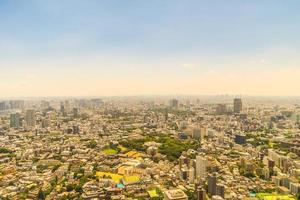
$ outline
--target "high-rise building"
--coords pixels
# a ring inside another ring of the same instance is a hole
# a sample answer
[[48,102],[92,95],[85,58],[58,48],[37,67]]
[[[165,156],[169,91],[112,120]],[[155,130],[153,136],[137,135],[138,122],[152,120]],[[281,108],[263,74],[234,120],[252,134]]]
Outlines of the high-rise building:
[[3,102],[0,102],[0,111],[2,111],[6,109],[6,104],[3,100]]
[[24,108],[24,101],[22,100],[11,100],[10,102],[9,100],[10,109],[20,109]]
[[192,134],[192,138],[198,140],[202,139],[201,138],[201,133],[199,128],[194,128]]
[[207,131],[206,127],[202,126],[198,128],[194,128],[192,134],[192,138],[198,140],[203,140],[206,135]]
[[10,117],[10,127],[15,128],[19,128],[21,125],[20,114],[18,113],[13,113],[15,114],[11,114]]
[[74,118],[77,118],[79,115],[79,109],[77,108],[73,108],[73,114]]
[[60,111],[64,116],[65,112],[65,107],[63,102],[61,102],[60,105]]
[[199,180],[204,179],[206,175],[207,161],[205,157],[200,155],[199,155],[197,156],[196,157],[196,178]]
[[45,128],[49,127],[50,123],[50,120],[47,118],[43,118],[42,121],[42,127]]
[[42,100],[41,103],[41,109],[43,110],[47,110],[50,106],[50,102],[48,101]]
[[215,175],[208,175],[208,192],[212,197],[212,195],[216,195],[216,193],[217,179]]
[[242,110],[242,102],[241,98],[235,98],[234,101],[234,109],[233,107],[234,113],[240,113]]
[[176,109],[178,108],[178,105],[179,103],[177,99],[171,99],[170,102],[170,107]]
[[103,104],[103,100],[102,99],[98,99],[97,98],[89,100],[91,101],[91,105],[93,108],[97,108],[101,106]]
[[188,179],[189,183],[193,184],[195,180],[195,171],[193,167],[190,167],[188,171]]
[[216,114],[221,115],[228,113],[227,112],[227,108],[226,104],[218,104],[216,108]]
[[65,100],[64,104],[64,108],[66,113],[69,113],[71,108],[70,105],[70,101],[69,100]]
[[29,127],[34,127],[36,125],[36,121],[35,110],[29,109],[31,110],[27,110],[26,113],[25,117],[26,125]]

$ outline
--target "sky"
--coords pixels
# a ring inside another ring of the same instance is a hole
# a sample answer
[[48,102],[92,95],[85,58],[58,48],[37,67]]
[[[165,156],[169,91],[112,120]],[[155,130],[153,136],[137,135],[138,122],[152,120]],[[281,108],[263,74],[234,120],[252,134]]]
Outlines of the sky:
[[67,96],[147,95],[212,95],[227,94],[250,95],[300,95],[300,0],[230,0],[226,1],[214,0],[92,0],[81,0],[0,0],[0,97]]

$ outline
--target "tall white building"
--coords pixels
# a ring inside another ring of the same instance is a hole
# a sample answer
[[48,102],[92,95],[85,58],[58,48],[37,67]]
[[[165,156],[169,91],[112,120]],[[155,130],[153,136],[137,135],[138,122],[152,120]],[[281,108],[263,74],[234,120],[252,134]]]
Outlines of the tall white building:
[[206,177],[206,171],[207,165],[207,161],[205,157],[201,155],[197,155],[199,156],[196,156],[196,177],[198,180],[203,179]]
[[188,179],[189,183],[193,184],[195,180],[195,171],[193,167],[190,167],[188,171]]

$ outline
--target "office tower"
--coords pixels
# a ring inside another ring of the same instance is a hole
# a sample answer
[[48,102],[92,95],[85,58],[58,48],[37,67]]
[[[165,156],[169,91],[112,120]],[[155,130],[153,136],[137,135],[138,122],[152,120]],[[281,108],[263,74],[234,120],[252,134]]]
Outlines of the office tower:
[[13,100],[9,101],[10,110],[11,109],[23,109],[24,105],[24,101],[22,100]]
[[4,101],[2,102],[0,102],[0,111],[4,111],[6,109],[6,105]]
[[202,187],[198,187],[196,191],[197,196],[197,200],[206,200],[206,192]]
[[234,113],[240,113],[242,110],[242,100],[239,98],[235,98],[234,101]]
[[207,132],[206,127],[200,127],[198,128],[194,128],[192,134],[192,138],[198,140],[203,140],[206,135]]
[[73,108],[73,114],[74,118],[77,118],[79,114],[79,112],[78,108]]
[[206,174],[207,162],[206,158],[203,156],[199,155],[197,156],[196,157],[196,178],[199,180],[203,179],[204,177],[205,179]]
[[192,134],[192,138],[196,140],[200,140],[201,138],[201,133],[199,128],[194,128]]
[[227,112],[227,108],[226,104],[218,104],[216,108],[216,114],[220,115],[228,113]]
[[47,110],[50,106],[50,102],[43,100],[41,102],[41,109],[43,110]]
[[67,100],[65,100],[64,105],[65,112],[68,113],[70,112],[70,102]]
[[21,125],[20,114],[18,113],[14,113],[16,114],[11,114],[10,117],[10,127],[15,128],[19,128]]
[[27,110],[26,113],[25,117],[26,125],[29,127],[34,127],[36,123],[36,120],[35,111],[30,109],[31,110]]
[[168,119],[168,109],[166,108],[164,113],[165,119],[166,122]]
[[192,167],[190,167],[188,171],[188,179],[189,183],[193,184],[195,180],[195,169]]
[[170,102],[170,107],[176,109],[178,108],[178,104],[179,104],[177,99],[171,99]]
[[211,196],[216,194],[216,189],[217,179],[215,175],[210,175],[212,174],[208,175],[208,192]]
[[43,118],[42,121],[42,127],[45,128],[49,127],[50,123],[50,120],[47,118]]
[[93,108],[97,108],[101,106],[103,104],[103,100],[101,99],[91,99],[90,102],[91,100],[91,105]]
[[60,112],[63,114],[65,114],[65,107],[63,102],[61,102],[60,105]]

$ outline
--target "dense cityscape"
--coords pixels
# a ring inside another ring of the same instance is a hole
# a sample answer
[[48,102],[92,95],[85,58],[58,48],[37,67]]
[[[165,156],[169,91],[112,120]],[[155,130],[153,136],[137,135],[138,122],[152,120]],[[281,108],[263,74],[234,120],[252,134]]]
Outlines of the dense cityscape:
[[132,97],[48,99],[6,100],[0,101],[0,199],[82,199],[86,200],[97,199],[132,199],[197,200],[248,199],[267,200],[272,199],[293,200],[300,199],[300,104],[287,98],[279,99],[271,99],[244,97],[240,98],[225,95],[213,97],[180,97],[176,98],[158,97]]
[[300,200],[300,0],[0,0],[0,200]]

